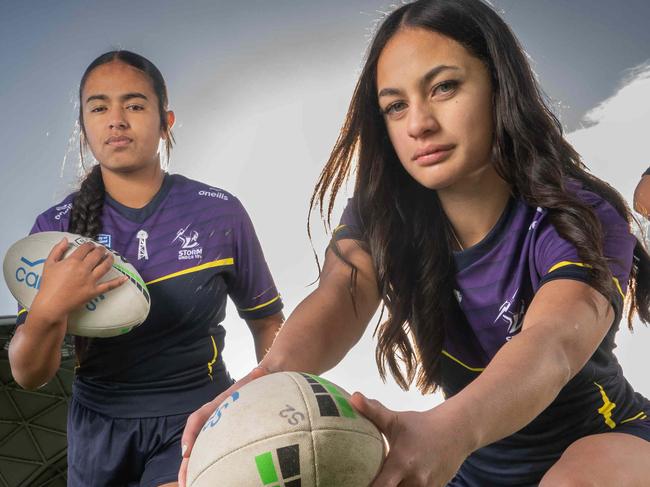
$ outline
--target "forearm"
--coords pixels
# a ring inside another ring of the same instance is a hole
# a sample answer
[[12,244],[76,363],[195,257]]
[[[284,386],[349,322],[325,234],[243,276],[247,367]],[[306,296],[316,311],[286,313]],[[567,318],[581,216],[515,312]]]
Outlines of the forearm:
[[469,452],[503,438],[518,431],[529,423],[551,404],[561,390],[584,366],[602,341],[614,321],[614,311],[607,298],[587,284],[577,281],[559,279],[543,285],[536,295],[526,313],[522,331],[503,346],[480,375],[463,390],[440,406],[447,416],[463,423],[465,440],[470,448]]
[[274,343],[262,364],[272,371],[281,370],[293,370],[320,374],[330,369],[340,362],[351,348],[358,342],[377,307],[378,299],[369,303],[361,299],[356,313],[347,287],[336,289],[318,288],[300,303],[279,332]]
[[572,376],[572,371],[566,356],[559,347],[555,347],[544,334],[542,329],[531,328],[522,332],[501,348],[481,375],[458,394],[438,407],[450,417],[461,419],[470,452],[510,435],[524,427],[548,407]]
[[28,314],[26,322],[18,327],[9,347],[9,358],[12,374],[17,383],[26,389],[35,389],[48,382],[56,373],[60,365],[61,346],[66,332],[67,318],[49,319],[41,314],[35,309]]
[[284,321],[284,316],[281,311],[270,316],[256,320],[247,320],[248,324],[253,336],[257,361],[258,363],[261,362],[264,357],[273,344],[274,340]]

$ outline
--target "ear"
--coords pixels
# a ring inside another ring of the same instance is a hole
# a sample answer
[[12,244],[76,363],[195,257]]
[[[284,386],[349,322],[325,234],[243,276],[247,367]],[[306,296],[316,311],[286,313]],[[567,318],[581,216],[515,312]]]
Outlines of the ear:
[[[167,118],[167,124],[168,130],[171,130],[175,122],[175,115],[173,111],[170,110],[166,112]],[[162,138],[165,139],[167,134],[163,133]]]

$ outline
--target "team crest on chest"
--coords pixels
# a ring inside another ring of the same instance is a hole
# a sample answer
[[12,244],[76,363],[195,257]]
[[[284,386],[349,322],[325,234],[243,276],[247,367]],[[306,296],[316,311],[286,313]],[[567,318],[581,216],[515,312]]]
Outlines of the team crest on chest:
[[148,237],[148,233],[144,230],[140,229],[135,237],[138,239],[138,252],[137,257],[138,261],[143,260],[148,260],[148,253],[147,246],[146,242]]
[[175,237],[172,241],[172,243],[179,243],[181,246],[178,256],[178,260],[186,260],[201,259],[203,250],[198,240],[199,238],[199,233],[195,230],[189,230],[190,225],[187,225],[186,227],[179,229]]
[[[503,302],[499,309],[498,315],[494,321],[495,324],[500,323],[505,323],[508,327],[506,340],[508,340],[521,329],[525,312],[526,305],[524,300],[520,298],[518,300],[518,294],[519,288],[513,294],[511,298]],[[519,305],[517,307],[517,301],[519,301]]]

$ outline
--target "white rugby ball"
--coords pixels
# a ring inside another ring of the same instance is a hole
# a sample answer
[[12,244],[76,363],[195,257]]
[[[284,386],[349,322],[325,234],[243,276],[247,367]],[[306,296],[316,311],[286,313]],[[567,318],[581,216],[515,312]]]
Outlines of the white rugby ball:
[[385,454],[383,437],[377,428],[350,405],[348,394],[339,387],[318,376],[293,372],[282,372],[268,375],[247,384],[231,395],[215,412],[203,427],[195,442],[188,464],[187,485],[191,487],[281,487],[367,487],[379,471]]
[[[111,337],[126,333],[146,319],[150,306],[150,295],[144,282],[134,267],[114,251],[107,249],[114,255],[113,266],[99,282],[103,282],[124,275],[130,278],[119,287],[97,297],[69,315],[67,333],[74,335],[92,337]],[[101,246],[89,238],[65,232],[41,232],[29,236],[20,240],[11,246],[4,257],[3,268],[4,277],[11,293],[22,306],[29,310],[40,286],[44,263],[51,250],[65,236],[70,244],[63,258],[68,257],[75,249],[87,241]]]

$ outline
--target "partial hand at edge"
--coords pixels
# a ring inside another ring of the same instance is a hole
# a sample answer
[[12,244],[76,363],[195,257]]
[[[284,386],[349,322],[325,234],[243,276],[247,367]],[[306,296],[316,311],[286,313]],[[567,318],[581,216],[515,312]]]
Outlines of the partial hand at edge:
[[460,435],[455,425],[449,425],[453,422],[439,416],[437,408],[425,412],[407,411],[393,411],[376,400],[368,399],[357,391],[351,398],[351,402],[355,408],[377,426],[388,441],[389,451],[378,474],[369,487],[396,487],[400,486],[419,487],[443,487],[448,484],[469,454],[458,439]]
[[186,487],[187,475],[187,468],[191,452],[197,437],[205,423],[219,406],[226,399],[235,391],[252,381],[271,373],[265,366],[258,366],[249,373],[211,401],[205,404],[200,408],[189,416],[183,433],[181,442],[182,448],[182,461],[178,476],[179,487]]

